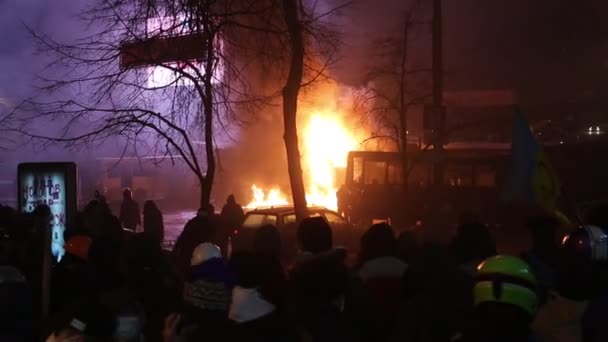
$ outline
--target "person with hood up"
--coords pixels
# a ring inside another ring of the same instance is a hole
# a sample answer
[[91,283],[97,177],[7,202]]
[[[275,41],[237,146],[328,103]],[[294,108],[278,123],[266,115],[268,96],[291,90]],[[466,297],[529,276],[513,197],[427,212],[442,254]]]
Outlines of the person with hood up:
[[149,235],[156,240],[161,245],[164,240],[164,227],[163,216],[160,210],[156,205],[154,201],[149,200],[144,203],[143,216],[143,227],[144,233]]
[[235,196],[231,194],[228,197],[226,203],[223,208],[220,215],[224,224],[231,230],[238,229],[241,225],[244,219],[244,212],[242,206],[235,201]]
[[373,226],[365,232],[361,238],[358,270],[357,275],[363,283],[370,297],[374,319],[378,324],[376,335],[378,340],[387,340],[391,335],[402,298],[404,275],[408,266],[404,261],[397,257],[398,253],[397,241],[391,227],[384,222]]
[[298,258],[290,276],[291,287],[294,298],[296,319],[301,326],[301,332],[311,338],[313,342],[332,341],[366,341],[370,339],[370,334],[369,326],[367,302],[364,298],[362,285],[352,279],[345,264],[346,250],[342,249],[333,249],[333,240],[331,228],[325,219],[321,217],[306,218],[301,222],[296,235],[302,253]]
[[285,291],[284,277],[280,268],[277,271],[276,264],[269,255],[259,254],[246,251],[235,252],[230,263],[237,276],[237,284],[233,290],[231,303],[228,317],[232,323],[228,339],[235,342],[242,341],[272,341],[281,342],[300,341],[294,326],[288,320],[285,304],[280,293]]
[[131,190],[127,188],[123,192],[123,201],[120,209],[120,213],[119,218],[122,225],[126,228],[133,231],[137,231],[137,226],[141,225],[140,209],[138,203],[133,199],[133,195]]
[[191,265],[188,277],[184,285],[183,296],[184,308],[182,314],[182,325],[177,334],[189,338],[198,338],[202,340],[216,340],[225,335],[228,328],[228,312],[232,290],[235,282],[234,275],[222,257],[220,248],[212,243],[207,242],[199,245],[194,249],[191,260]]

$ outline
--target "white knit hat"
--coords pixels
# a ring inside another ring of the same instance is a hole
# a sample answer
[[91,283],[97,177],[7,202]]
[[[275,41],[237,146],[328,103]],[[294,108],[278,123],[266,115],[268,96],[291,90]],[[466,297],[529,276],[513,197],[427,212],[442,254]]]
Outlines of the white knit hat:
[[194,266],[199,265],[208,260],[214,258],[221,258],[222,256],[220,247],[211,243],[207,242],[199,245],[194,249],[191,260],[191,265]]

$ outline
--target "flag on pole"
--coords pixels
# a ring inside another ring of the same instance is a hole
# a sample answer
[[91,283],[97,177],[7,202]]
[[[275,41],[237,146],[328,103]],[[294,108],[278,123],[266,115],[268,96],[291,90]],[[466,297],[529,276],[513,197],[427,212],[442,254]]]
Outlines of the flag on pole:
[[560,216],[564,216],[557,211],[557,203],[560,196],[561,183],[542,146],[536,139],[526,119],[520,111],[516,109],[514,114],[513,135],[511,150],[511,156],[512,160],[511,171],[507,179],[505,188],[503,194],[503,200],[508,203],[514,203],[535,204]]

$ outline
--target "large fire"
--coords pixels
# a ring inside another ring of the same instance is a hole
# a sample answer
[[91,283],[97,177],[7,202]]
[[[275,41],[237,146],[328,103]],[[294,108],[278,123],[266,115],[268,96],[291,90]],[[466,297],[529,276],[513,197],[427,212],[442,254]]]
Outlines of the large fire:
[[[301,115],[299,136],[307,204],[311,206],[322,206],[337,211],[337,190],[343,180],[337,179],[337,170],[346,168],[348,151],[356,150],[359,142],[355,131],[347,126],[340,111],[332,104],[324,109],[312,108],[305,108],[300,111]],[[290,197],[277,186],[264,190],[254,185],[252,188],[253,198],[246,208],[253,208],[283,205],[291,203]]]

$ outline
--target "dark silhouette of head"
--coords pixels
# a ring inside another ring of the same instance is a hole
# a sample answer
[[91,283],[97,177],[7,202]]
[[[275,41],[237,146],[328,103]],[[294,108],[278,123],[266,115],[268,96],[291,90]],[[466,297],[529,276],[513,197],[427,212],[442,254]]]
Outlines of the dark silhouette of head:
[[44,205],[39,205],[34,209],[33,214],[34,227],[36,230],[49,228],[48,227],[53,219],[51,211],[49,206],[42,204]]
[[599,227],[608,232],[608,203],[601,203],[593,207],[588,211],[584,220],[585,224],[591,225]]
[[254,253],[250,251],[243,250],[235,252],[231,257],[229,263],[236,275],[238,285],[245,288],[255,288],[260,286],[262,279],[261,274],[263,270],[261,268],[260,258]]
[[529,218],[526,223],[526,227],[529,231],[531,235],[533,246],[536,249],[544,249],[548,247],[553,247],[557,248],[556,242],[556,235],[560,224],[556,217],[549,216],[535,216]]
[[230,194],[227,199],[227,204],[236,204],[235,196],[232,194]]
[[490,232],[486,225],[479,223],[472,223],[458,226],[457,236],[454,241],[453,247],[459,262],[462,263],[468,263],[473,261],[477,261],[485,259],[496,254],[496,246],[494,241],[491,236]]
[[136,234],[128,240],[124,248],[124,263],[123,265],[126,279],[133,285],[143,287],[153,285],[145,283],[157,276],[159,271],[163,264],[163,252],[161,247],[155,239],[145,234]]
[[398,252],[397,243],[393,230],[387,223],[380,223],[372,226],[363,234],[360,240],[360,248],[359,261],[361,264],[376,258],[388,256],[397,256]]
[[279,230],[275,226],[271,225],[265,225],[256,229],[254,236],[254,251],[259,254],[275,257],[280,257],[281,251],[281,238]]
[[124,239],[124,231],[119,219],[114,215],[106,215],[103,220],[104,227],[102,227],[101,236],[106,236],[118,242],[118,243],[122,243]]
[[122,278],[120,274],[120,269],[121,243],[108,236],[103,236],[93,240],[89,248],[88,259],[88,263],[92,279],[93,277],[93,285],[100,290],[107,290],[118,287],[122,284]]
[[311,217],[303,220],[300,224],[297,233],[297,237],[301,250],[315,254],[326,252],[332,249],[333,243],[332,231],[331,228],[325,219],[321,217]]
[[130,188],[125,188],[123,191],[123,199],[128,200],[126,199],[131,200],[133,195],[133,194]]
[[15,219],[15,211],[11,208],[7,206],[0,206],[0,228],[5,228],[3,229],[9,230],[13,227]]
[[158,207],[157,207],[155,202],[151,200],[148,200],[144,202],[144,206],[143,210],[144,214],[156,211],[159,211]]
[[406,261],[410,261],[414,258],[417,253],[419,249],[419,242],[416,233],[409,231],[404,231],[399,234],[397,241],[398,246],[398,250],[400,257]]

